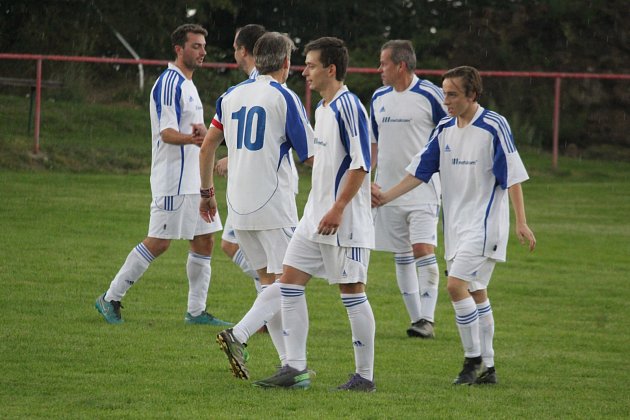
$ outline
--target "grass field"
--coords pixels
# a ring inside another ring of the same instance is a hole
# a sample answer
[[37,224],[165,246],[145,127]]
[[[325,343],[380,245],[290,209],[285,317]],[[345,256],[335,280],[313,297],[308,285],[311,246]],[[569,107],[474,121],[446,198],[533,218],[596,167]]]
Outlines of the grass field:
[[[533,152],[522,153],[532,179],[524,185],[529,224],[537,235],[538,249],[531,255],[512,237],[508,251],[509,263],[498,265],[489,289],[497,327],[495,339],[496,362],[501,383],[494,387],[454,387],[449,384],[461,367],[462,350],[443,281],[436,316],[436,340],[424,341],[405,337],[408,320],[396,284],[392,256],[373,252],[368,292],[377,323],[375,380],[379,391],[368,395],[329,392],[354,370],[349,325],[336,288],[314,279],[306,290],[310,314],[309,367],[318,373],[309,391],[261,390],[230,376],[225,357],[214,341],[217,328],[184,325],[187,285],[185,274],[186,242],[176,242],[129,292],[123,303],[126,323],[117,327],[106,324],[93,307],[95,298],[104,291],[128,253],[146,234],[150,196],[147,173],[109,174],[106,164],[100,173],[73,173],[77,168],[60,171],[0,170],[0,306],[3,312],[0,324],[0,418],[303,418],[630,418],[630,364],[627,354],[630,343],[630,222],[630,164],[561,159],[559,172],[550,172],[550,156]],[[207,309],[222,318],[237,322],[256,296],[251,282],[217,248],[212,262],[213,274]],[[274,372],[277,361],[268,336],[256,335],[249,342],[251,374],[255,380]],[[26,128],[4,113],[0,132],[5,151],[21,147],[28,137],[7,135],[8,129]],[[56,131],[45,131],[48,151],[64,144],[63,136]],[[95,145],[114,147],[127,140],[113,134]],[[130,158],[145,151],[146,144],[129,144]],[[303,205],[310,179],[302,178],[300,201]],[[79,140],[81,132],[69,123],[68,130]],[[2,98],[0,109],[7,110],[13,106]],[[101,125],[89,139],[100,139]],[[12,159],[4,151],[1,163]]]

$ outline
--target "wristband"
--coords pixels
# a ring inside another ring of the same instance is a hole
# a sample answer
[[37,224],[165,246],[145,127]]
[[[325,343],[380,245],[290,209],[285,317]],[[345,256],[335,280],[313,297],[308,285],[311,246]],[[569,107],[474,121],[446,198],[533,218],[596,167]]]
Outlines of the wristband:
[[215,196],[215,192],[214,187],[210,187],[206,189],[200,189],[200,192],[201,198],[210,198]]

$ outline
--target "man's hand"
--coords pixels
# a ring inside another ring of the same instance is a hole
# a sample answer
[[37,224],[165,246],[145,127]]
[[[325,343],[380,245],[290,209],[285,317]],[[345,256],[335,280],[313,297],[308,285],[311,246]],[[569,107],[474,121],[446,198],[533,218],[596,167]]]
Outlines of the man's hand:
[[228,157],[224,157],[216,162],[215,167],[215,171],[218,175],[226,177],[228,173]]
[[207,222],[209,223],[213,222],[215,217],[217,213],[217,204],[216,200],[214,196],[207,198],[201,198],[200,201],[199,209],[201,217]]
[[381,192],[382,194],[381,187],[377,184],[372,182],[371,187],[371,207],[374,208],[378,207],[382,205],[381,198]]
[[516,226],[515,231],[520,243],[525,246],[527,240],[529,247],[530,252],[534,250],[536,245],[536,240],[534,234],[531,230],[526,223],[517,223]]
[[190,143],[197,145],[197,146],[201,146],[205,137],[207,130],[204,124],[191,124],[192,128],[193,128],[192,133],[192,142]]
[[342,220],[343,213],[343,209],[339,209],[337,206],[333,206],[323,217],[320,222],[318,228],[318,233],[322,235],[332,235],[336,233]]

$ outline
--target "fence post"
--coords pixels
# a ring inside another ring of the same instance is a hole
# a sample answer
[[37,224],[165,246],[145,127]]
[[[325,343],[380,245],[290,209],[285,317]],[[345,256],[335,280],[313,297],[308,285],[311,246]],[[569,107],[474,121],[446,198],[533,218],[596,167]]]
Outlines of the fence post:
[[558,165],[559,143],[559,129],[560,109],[561,77],[555,77],[555,92],[554,105],[553,128],[553,136],[552,159],[552,169],[557,170]]
[[39,144],[40,128],[40,119],[41,97],[42,71],[42,59],[38,58],[36,64],[37,68],[36,83],[36,91],[35,108],[34,141],[33,152],[36,156],[40,150]]

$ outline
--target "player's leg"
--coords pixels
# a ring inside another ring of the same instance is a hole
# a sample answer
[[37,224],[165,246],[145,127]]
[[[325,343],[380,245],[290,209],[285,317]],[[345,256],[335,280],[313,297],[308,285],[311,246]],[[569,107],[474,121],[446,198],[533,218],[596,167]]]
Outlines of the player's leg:
[[409,251],[410,252],[395,253],[394,256],[396,277],[398,286],[404,303],[410,318],[410,321],[412,325],[421,319],[421,304],[417,274],[413,252]]
[[214,245],[214,233],[222,229],[221,219],[218,212],[213,222],[208,223],[201,218],[198,211],[199,195],[187,195],[182,208],[180,224],[180,236],[184,238],[193,236],[189,242],[190,248],[186,265],[186,269],[189,285],[187,308],[185,322],[189,324],[201,324],[217,326],[229,326],[233,324],[217,318],[206,311],[207,297],[211,281],[211,262]]
[[412,246],[421,305],[421,312],[420,321],[412,326],[412,330],[421,338],[434,338],[435,310],[438,296],[439,270],[435,253],[435,247],[437,243],[437,226],[439,214],[439,205],[427,205],[422,208],[410,211],[407,217],[409,224],[409,235]]
[[108,323],[117,324],[123,322],[120,312],[121,302],[126,293],[143,275],[154,260],[167,250],[173,237],[173,216],[176,212],[165,209],[164,203],[176,201],[178,210],[184,200],[175,200],[171,198],[158,197],[151,201],[150,212],[149,233],[144,240],[131,250],[123,264],[111,282],[108,290],[102,295],[97,298],[95,305],[97,309]]
[[469,385],[477,380],[478,371],[482,364],[479,325],[479,317],[477,305],[471,293],[487,287],[496,262],[483,256],[473,255],[462,252],[453,260],[447,261],[448,281],[447,287],[456,315],[456,321],[465,354],[465,360],[463,369],[453,383]]
[[[479,316],[479,334],[480,338],[481,354],[483,362],[483,368],[476,381],[479,384],[494,384],[498,383],[495,367],[493,341],[495,326],[492,308],[487,293],[487,284],[477,284],[476,285],[483,288],[471,291],[471,294],[476,303]],[[483,267],[483,272],[484,278],[490,279],[490,275],[494,267],[492,262]]]
[[[421,305],[417,273],[409,235],[409,226],[407,220],[408,211],[398,206],[384,206],[376,210],[374,219],[375,229],[375,250],[394,252],[394,256],[397,285],[399,289],[412,326],[421,319]],[[409,333],[414,331],[409,327],[407,335],[417,335]]]
[[374,383],[374,352],[375,322],[373,312],[365,290],[370,253],[370,249],[360,248],[327,247],[336,252],[334,266],[330,254],[324,259],[329,275],[329,282],[339,284],[341,300],[345,307],[350,322],[355,360],[355,372],[347,383],[341,385],[338,389],[343,390],[372,392],[376,390]]
[[310,375],[307,368],[306,347],[309,323],[305,294],[305,287],[312,274],[321,271],[322,264],[319,252],[319,245],[297,234],[291,241],[287,250],[284,261],[284,271],[278,283],[281,291],[281,317],[284,333],[284,340],[287,356],[285,364],[272,376],[255,382],[254,385],[264,387],[307,388],[310,386]]
[[120,310],[122,308],[121,301],[127,292],[141,277],[146,271],[151,263],[159,256],[167,250],[170,244],[170,240],[148,237],[131,250],[131,251],[115,276],[106,292],[97,298],[95,305],[97,309],[108,323],[115,324],[122,323],[123,321]]
[[224,225],[222,237],[221,246],[222,251],[248,276],[253,279],[257,293],[261,293],[260,281],[256,270],[252,269],[246,256],[239,246],[233,228],[231,224],[229,214]]

